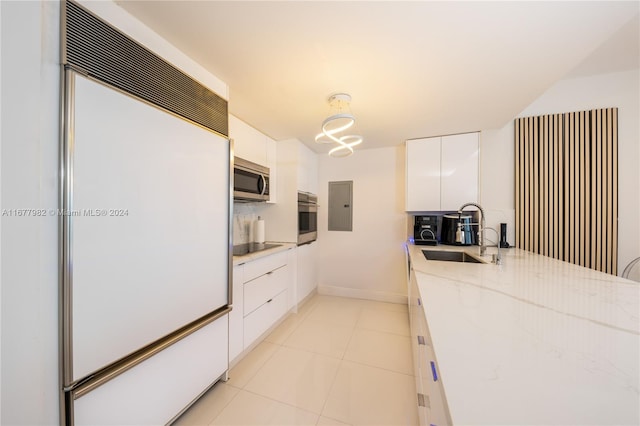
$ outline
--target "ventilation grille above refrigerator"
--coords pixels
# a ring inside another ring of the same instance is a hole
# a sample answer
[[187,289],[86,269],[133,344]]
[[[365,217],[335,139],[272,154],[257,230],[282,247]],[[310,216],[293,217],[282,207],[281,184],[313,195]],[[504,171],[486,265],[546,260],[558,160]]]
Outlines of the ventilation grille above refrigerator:
[[228,137],[228,102],[195,80],[78,5],[68,0],[65,5],[63,63],[87,75],[160,107],[223,135]]

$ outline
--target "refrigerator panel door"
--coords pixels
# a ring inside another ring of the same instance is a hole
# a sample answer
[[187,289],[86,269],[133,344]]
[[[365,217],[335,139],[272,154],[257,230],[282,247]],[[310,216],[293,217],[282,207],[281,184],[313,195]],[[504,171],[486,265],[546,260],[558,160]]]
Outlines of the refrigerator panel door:
[[73,380],[78,379],[164,336],[182,326],[228,303],[229,250],[228,235],[230,187],[230,144],[227,139],[136,99],[78,75],[75,90],[75,142],[73,148],[72,257],[72,319]]
[[166,424],[227,370],[227,352],[219,349],[226,344],[228,336],[228,314],[217,320],[121,375],[76,400],[74,404],[75,425],[159,425]]

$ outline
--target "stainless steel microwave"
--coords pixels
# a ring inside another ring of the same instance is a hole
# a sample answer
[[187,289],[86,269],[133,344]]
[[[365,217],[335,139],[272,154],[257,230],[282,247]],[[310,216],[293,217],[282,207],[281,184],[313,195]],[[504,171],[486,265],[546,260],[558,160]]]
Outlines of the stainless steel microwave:
[[269,181],[269,168],[263,166],[238,157],[234,157],[234,201],[245,202],[265,202],[269,200],[269,192],[270,188]]

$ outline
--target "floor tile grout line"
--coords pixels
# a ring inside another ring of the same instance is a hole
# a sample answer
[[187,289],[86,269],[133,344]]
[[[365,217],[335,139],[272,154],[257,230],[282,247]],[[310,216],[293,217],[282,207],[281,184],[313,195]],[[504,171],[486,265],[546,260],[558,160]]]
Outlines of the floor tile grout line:
[[[266,364],[275,354],[279,349],[277,348],[271,354],[267,356],[267,358],[257,369],[246,381],[245,386],[251,381]],[[244,358],[239,361],[233,368],[237,368],[239,364],[240,364],[252,353],[256,350],[258,346],[259,346],[265,342],[264,340],[257,345],[247,354],[246,354]],[[282,347],[282,345],[276,343],[270,342],[266,342],[275,346]],[[244,387],[237,387],[232,384],[228,384],[239,389],[244,389]],[[230,380],[233,378],[231,377],[228,379]],[[231,373],[231,370],[228,372]]]
[[281,347],[286,349],[303,352],[306,353],[313,355],[317,355],[335,360],[340,361],[343,359],[341,358],[323,353],[321,353],[306,349],[302,348],[289,346],[285,345],[281,345]]
[[[319,421],[320,421],[320,417],[324,417],[324,418],[336,421],[346,425],[347,426],[353,426],[352,423],[346,423],[345,421],[338,419],[334,417],[329,416],[322,414],[321,414],[318,419],[318,421],[316,424],[316,426],[317,426]],[[324,411],[324,408],[323,409]]]
[[246,389],[242,389],[237,393],[244,392],[249,393],[253,395],[261,397],[277,403],[285,405],[292,408],[310,413],[319,417],[322,415],[309,410],[304,408],[298,407],[287,402],[281,401],[269,396],[266,396],[257,392]]
[[356,361],[348,359],[343,359],[342,361],[367,367],[392,373],[400,374],[401,375],[410,377],[414,377],[416,376],[412,373],[405,373],[378,366],[373,365],[358,361]]
[[238,395],[242,390],[242,389],[237,388],[230,385],[227,385],[226,382],[219,382],[214,385],[215,387],[219,384],[221,384],[232,387],[238,390],[229,400],[222,408],[216,416],[207,423],[207,425],[212,425],[215,421],[222,413],[226,408]]
[[[400,374],[411,376],[413,377],[413,374],[409,374],[390,369],[372,365],[366,363],[345,358],[349,350],[350,345],[352,340],[355,333],[355,329],[352,334],[349,342],[345,351],[343,355],[342,360],[362,365]],[[376,330],[362,329],[358,329],[356,326],[356,329],[390,335],[401,337],[406,337],[409,341],[409,348],[411,352],[411,356],[413,356],[411,349],[411,336],[405,336],[387,332]],[[413,371],[413,358],[409,367]]]
[[[340,359],[339,363],[326,396],[322,405],[320,416],[323,416],[324,411],[327,403],[335,386],[337,377],[342,367],[344,360],[345,359]],[[342,422],[344,422],[343,421],[339,419],[334,419]],[[345,352],[346,354],[346,349]]]
[[[282,326],[284,322],[294,317],[290,316],[290,317],[281,322],[281,324],[265,337],[264,340],[275,344],[282,345],[282,343],[273,342],[268,340],[266,340]],[[284,338],[283,343],[290,337],[290,335],[294,333],[305,320],[306,319],[302,318],[299,321],[288,334],[286,338]],[[293,313],[289,315],[296,315],[298,314]]]
[[[293,336],[292,332],[291,335],[287,337],[283,343],[282,342],[282,346],[283,346],[294,349],[299,349],[318,354],[328,356],[334,358],[342,359],[343,356],[346,351],[346,347],[344,351],[340,357],[336,357],[328,354],[302,348],[294,346],[293,345],[292,347],[290,342],[288,343],[289,339]],[[350,327],[349,341],[346,346],[349,346],[348,345],[355,330],[355,327]],[[310,321],[314,322],[318,322],[322,323],[324,322],[313,320]]]
[[[341,358],[337,369],[326,397],[324,401],[320,415],[323,416],[324,411],[327,403],[335,386],[337,377],[343,364],[345,360],[344,358],[348,350],[354,335],[356,327],[354,326],[352,330],[347,344]],[[358,313],[358,319],[356,322],[356,325],[358,321],[362,311],[361,307]],[[341,419],[333,419],[339,421],[344,423]],[[327,417],[332,419],[332,417]]]
[[402,334],[384,330],[377,329],[370,327],[356,327],[356,329],[368,331],[372,331],[377,332],[398,336],[410,338],[410,334]]

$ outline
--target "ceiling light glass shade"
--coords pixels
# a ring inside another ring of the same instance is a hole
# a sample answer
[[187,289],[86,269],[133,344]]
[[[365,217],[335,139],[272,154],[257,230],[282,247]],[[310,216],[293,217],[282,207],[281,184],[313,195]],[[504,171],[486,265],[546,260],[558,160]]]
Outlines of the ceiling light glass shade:
[[316,143],[335,143],[339,145],[329,151],[329,156],[340,157],[345,157],[353,153],[353,147],[363,142],[362,136],[352,134],[348,135],[340,135],[340,133],[352,127],[355,123],[355,117],[349,112],[344,112],[343,108],[347,107],[351,99],[350,95],[342,93],[329,96],[329,101],[333,114],[326,118],[322,123],[322,132],[315,136]]

